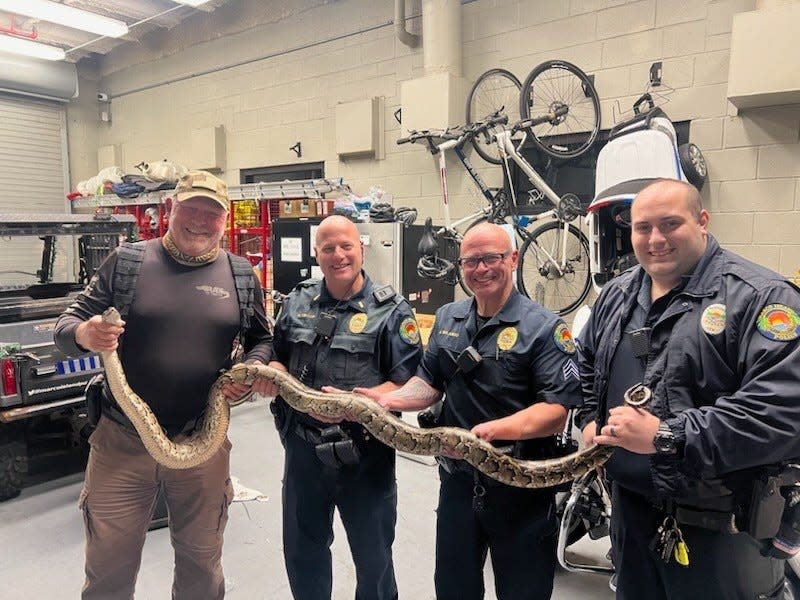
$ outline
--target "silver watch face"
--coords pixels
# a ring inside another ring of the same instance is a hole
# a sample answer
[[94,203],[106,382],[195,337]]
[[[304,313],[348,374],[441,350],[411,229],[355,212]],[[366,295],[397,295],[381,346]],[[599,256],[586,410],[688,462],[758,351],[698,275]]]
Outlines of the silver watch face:
[[656,449],[659,453],[673,453],[676,451],[674,434],[673,436],[671,430],[659,428],[654,438],[653,442]]

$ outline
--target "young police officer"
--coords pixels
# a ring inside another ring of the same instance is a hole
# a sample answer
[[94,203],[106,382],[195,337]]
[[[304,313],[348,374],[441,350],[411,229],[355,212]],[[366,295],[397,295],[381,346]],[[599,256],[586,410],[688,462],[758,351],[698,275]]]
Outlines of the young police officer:
[[[518,257],[505,230],[496,225],[486,224],[469,229],[461,245],[459,263],[475,298],[446,305],[437,311],[434,329],[418,373],[402,389],[389,394],[357,389],[390,410],[419,410],[435,403],[446,393],[442,424],[466,428],[487,441],[500,440],[511,442],[551,436],[564,428],[568,408],[581,402],[574,343],[565,324],[557,316],[519,294],[512,281]],[[435,587],[437,600],[478,600],[484,597],[483,567],[490,550],[499,600],[547,599],[551,596],[556,556],[556,526],[553,491],[512,488],[488,478],[463,461],[446,459],[440,470],[441,483],[437,523]],[[514,453],[517,458],[541,458],[523,451]]]
[[[586,403],[579,417],[586,441],[619,446],[606,467],[613,484],[612,523],[619,599],[702,598],[712,599],[782,598],[783,562],[760,554],[772,554],[772,544],[759,538],[772,538],[778,529],[793,474],[781,464],[800,455],[800,292],[782,277],[721,248],[707,230],[709,215],[701,206],[698,191],[686,182],[658,179],[639,193],[632,206],[632,244],[640,265],[607,283],[580,338],[581,372]],[[622,405],[626,389],[641,383],[652,393],[649,401],[641,386],[633,397],[645,401],[641,408]]]
[[[356,598],[367,600],[390,600],[398,597],[392,558],[397,499],[394,451],[368,435],[363,428],[352,423],[332,424],[292,410],[280,397],[276,402],[276,418],[286,452],[283,486],[283,539],[285,560],[293,596],[299,600],[330,600],[332,584],[331,546],[333,511],[337,506],[346,531],[356,569]],[[421,358],[419,331],[409,304],[388,286],[376,287],[362,270],[363,248],[356,225],[341,215],[325,218],[316,231],[315,253],[325,279],[302,282],[285,300],[274,330],[272,367],[285,369],[308,386],[326,391],[336,388],[348,390],[359,384],[383,391],[397,389],[413,375]],[[267,391],[273,396],[277,390],[273,387]]]

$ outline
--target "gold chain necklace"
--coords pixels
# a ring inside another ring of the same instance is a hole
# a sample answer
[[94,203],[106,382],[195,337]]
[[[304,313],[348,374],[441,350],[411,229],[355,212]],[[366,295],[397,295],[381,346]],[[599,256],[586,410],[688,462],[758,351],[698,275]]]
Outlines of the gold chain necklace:
[[186,266],[201,266],[213,262],[216,258],[219,251],[219,247],[215,247],[208,252],[199,256],[195,256],[189,255],[181,251],[175,244],[170,235],[168,230],[162,238],[162,245],[169,255],[179,263]]

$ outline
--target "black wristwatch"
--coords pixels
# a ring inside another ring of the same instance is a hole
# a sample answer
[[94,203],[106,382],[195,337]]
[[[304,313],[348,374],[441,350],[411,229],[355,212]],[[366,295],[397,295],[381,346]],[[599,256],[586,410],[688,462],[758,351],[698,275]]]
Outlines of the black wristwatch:
[[672,455],[677,453],[676,439],[671,429],[665,421],[661,421],[658,429],[653,439],[653,443],[657,454],[664,455]]

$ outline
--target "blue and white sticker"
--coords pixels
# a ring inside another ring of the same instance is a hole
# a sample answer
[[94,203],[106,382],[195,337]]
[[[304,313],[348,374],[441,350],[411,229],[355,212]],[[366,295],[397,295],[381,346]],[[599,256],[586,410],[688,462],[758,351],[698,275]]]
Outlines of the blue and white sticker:
[[57,362],[56,369],[57,373],[62,375],[80,372],[90,370],[100,369],[101,367],[100,358],[96,355],[89,355],[91,356]]

